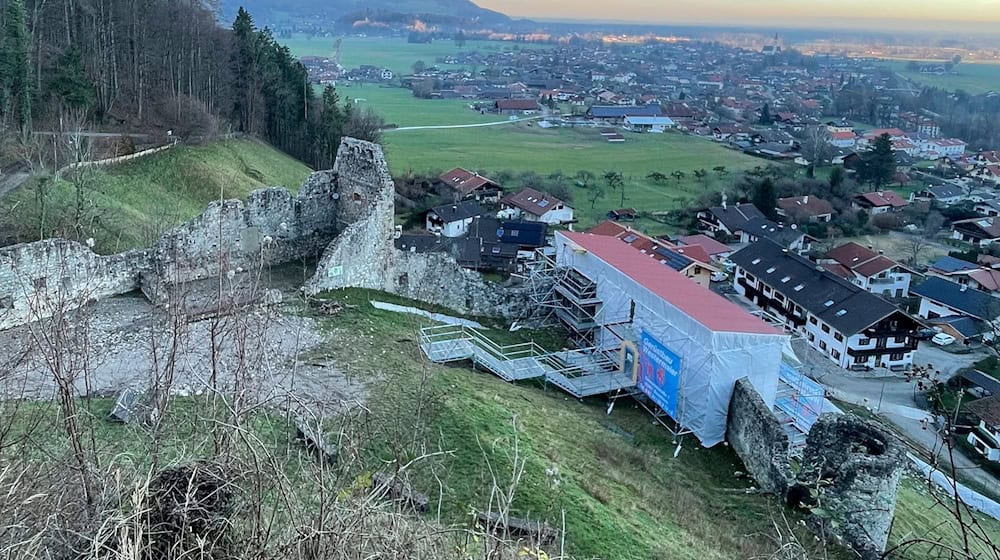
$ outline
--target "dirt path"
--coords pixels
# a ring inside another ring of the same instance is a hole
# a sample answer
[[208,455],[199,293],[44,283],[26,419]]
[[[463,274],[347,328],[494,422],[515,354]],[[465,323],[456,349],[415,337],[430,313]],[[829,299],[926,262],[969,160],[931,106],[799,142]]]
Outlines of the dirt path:
[[416,126],[406,127],[392,128],[384,130],[384,132],[423,130],[454,129],[487,127],[514,124],[522,122],[544,119],[545,115],[536,116],[484,123],[457,125]]

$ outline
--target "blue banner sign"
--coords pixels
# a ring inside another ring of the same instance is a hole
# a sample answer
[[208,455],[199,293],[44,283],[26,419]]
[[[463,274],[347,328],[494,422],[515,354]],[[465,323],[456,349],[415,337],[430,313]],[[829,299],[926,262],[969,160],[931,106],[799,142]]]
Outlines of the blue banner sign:
[[681,366],[681,358],[643,330],[641,338],[639,356],[639,371],[638,388],[663,410],[676,420],[679,385],[679,378]]

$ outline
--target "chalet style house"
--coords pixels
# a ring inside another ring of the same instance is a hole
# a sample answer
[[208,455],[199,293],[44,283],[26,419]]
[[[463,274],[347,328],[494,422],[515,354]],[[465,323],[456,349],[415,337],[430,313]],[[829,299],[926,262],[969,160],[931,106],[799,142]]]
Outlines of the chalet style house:
[[846,280],[831,273],[823,267],[768,240],[761,240],[733,254],[730,259],[736,266],[734,273],[734,289],[788,330],[804,337],[811,346],[842,367],[855,369],[881,367],[898,371],[911,368],[918,341],[914,335],[921,325],[914,319],[887,301]]

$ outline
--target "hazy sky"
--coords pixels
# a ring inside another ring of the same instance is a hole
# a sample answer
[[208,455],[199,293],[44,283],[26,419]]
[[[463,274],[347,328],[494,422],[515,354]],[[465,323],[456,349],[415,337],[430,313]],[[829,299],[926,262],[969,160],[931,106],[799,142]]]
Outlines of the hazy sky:
[[[769,25],[781,26],[798,25],[823,25],[831,27],[856,27],[863,24],[863,20],[878,20],[879,26],[891,20],[920,20],[933,26],[937,22],[975,22],[977,27],[990,23],[1000,23],[1000,0],[614,0],[474,0],[479,5],[514,16],[568,19],[596,19],[610,21],[632,21],[652,23],[689,23]],[[905,29],[904,24],[891,26]]]

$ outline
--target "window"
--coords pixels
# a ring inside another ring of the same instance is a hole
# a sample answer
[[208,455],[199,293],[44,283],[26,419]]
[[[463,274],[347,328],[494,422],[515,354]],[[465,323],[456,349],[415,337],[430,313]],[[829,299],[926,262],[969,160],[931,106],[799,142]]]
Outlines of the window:
[[843,335],[842,335],[838,332],[839,333],[834,333],[834,337],[836,341],[841,342],[843,341]]
[[813,325],[817,325],[818,323],[817,319],[814,317],[810,317],[809,319],[809,323]]
[[823,333],[830,333],[831,330],[829,326],[825,324],[821,326]]
[[863,338],[859,339],[858,344],[861,346],[867,346],[872,341],[868,338]]
[[781,279],[782,284],[783,283],[786,283],[790,281],[790,277],[788,276],[786,276]]
[[752,261],[753,266],[754,265],[760,264],[761,260],[760,258],[757,258]]
[[890,361],[902,361],[904,357],[904,353],[894,353],[890,354]]
[[862,364],[866,362],[867,358],[863,356],[855,356],[854,359],[854,363],[857,364]]
[[825,341],[820,341],[820,343],[819,345],[821,350],[825,351],[826,349],[827,351],[827,345]]
[[905,335],[903,336],[896,336],[893,338],[893,342],[898,343],[905,343],[907,338]]
[[774,267],[769,267],[766,271],[766,273],[770,274],[774,272],[777,269]]
[[839,360],[841,356],[840,352],[836,350],[833,350],[832,353],[832,357],[835,359]]

